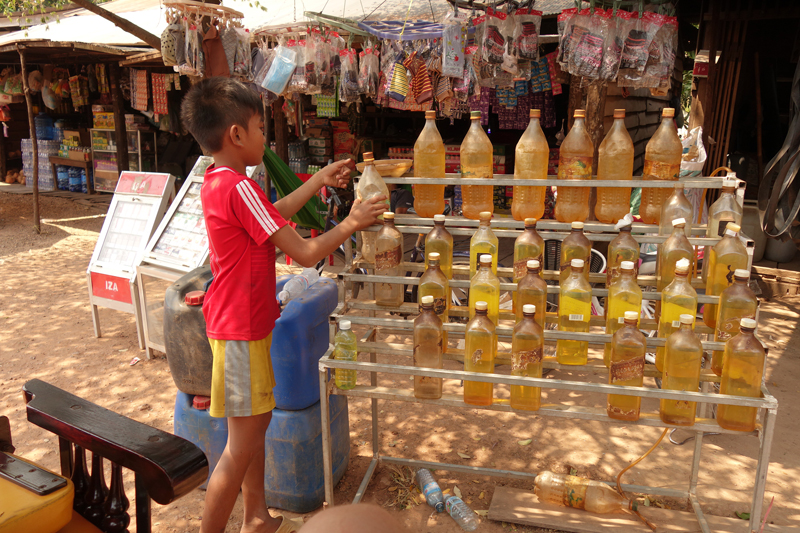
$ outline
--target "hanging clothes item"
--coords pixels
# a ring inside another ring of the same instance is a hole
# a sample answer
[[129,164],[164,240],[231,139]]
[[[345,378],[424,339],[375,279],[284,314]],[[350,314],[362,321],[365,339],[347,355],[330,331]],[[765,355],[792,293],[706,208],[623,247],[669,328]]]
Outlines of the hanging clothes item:
[[228,66],[228,62],[216,22],[215,20],[203,37],[202,48],[205,61],[205,68],[204,77],[208,78],[217,76],[230,77],[231,72]]
[[412,72],[412,80],[411,91],[417,104],[421,104],[432,100],[433,96],[433,89],[431,83],[429,74],[425,63],[418,55],[416,50],[409,55],[403,63],[406,68]]
[[185,62],[185,29],[183,24],[176,18],[164,30],[161,35],[161,48],[162,60],[166,66],[174,66]]
[[391,83],[386,95],[395,100],[403,102],[409,91],[409,83],[406,68],[403,63],[405,56],[405,52],[400,52],[395,61],[391,76]]
[[229,73],[234,73],[234,64],[238,43],[238,37],[235,28],[227,25],[219,30],[221,42],[223,47],[226,59],[228,64]]

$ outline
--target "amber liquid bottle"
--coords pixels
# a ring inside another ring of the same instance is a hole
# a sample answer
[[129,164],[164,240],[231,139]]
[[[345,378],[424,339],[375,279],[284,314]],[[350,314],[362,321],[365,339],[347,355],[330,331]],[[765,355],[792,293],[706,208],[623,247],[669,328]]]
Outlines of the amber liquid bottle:
[[432,253],[439,253],[440,268],[449,281],[452,278],[453,244],[453,237],[445,227],[445,215],[434,215],[434,227],[427,235],[425,241],[426,267],[427,267],[429,258]]
[[[719,296],[729,286],[733,283],[734,273],[736,269],[748,270],[748,257],[746,248],[738,237],[740,226],[733,223],[729,223],[722,239],[712,248],[708,258],[708,277],[706,285],[706,295]],[[706,304],[703,310],[703,319],[705,324],[712,329],[716,329],[717,315],[719,308],[718,304]]]
[[475,310],[477,302],[482,301],[487,303],[488,307],[488,318],[497,326],[499,319],[499,303],[500,287],[499,280],[492,270],[491,266],[492,262],[491,256],[487,254],[480,255],[480,268],[476,274],[470,281],[469,303],[470,315],[471,320],[474,316]]
[[[689,282],[690,268],[690,262],[686,259],[681,259],[677,264],[673,281],[662,291],[661,308],[661,313],[658,319],[658,337],[667,338],[681,327],[680,316],[685,315],[696,316],[698,300],[697,293]],[[658,371],[664,372],[666,347],[657,347],[655,365]]]
[[[720,394],[757,398],[760,397],[766,353],[762,344],[754,335],[757,321],[747,318],[742,318],[740,328],[740,334],[727,341],[724,356],[723,370],[720,385]],[[717,420],[720,427],[730,430],[741,431],[754,431],[756,424],[757,408],[753,407],[725,405],[719,404],[717,408]]]
[[[632,140],[625,126],[625,109],[614,109],[614,122],[599,147],[597,176],[598,180],[632,180],[634,153],[634,148]],[[600,222],[607,223],[616,223],[630,212],[630,203],[631,187],[616,187],[612,188],[600,187],[597,190],[597,202],[595,208],[595,215]]]
[[[680,316],[681,328],[668,337],[666,345],[665,367],[662,380],[662,389],[667,390],[694,392],[698,392],[703,353],[702,344],[692,330],[694,316],[686,314]],[[660,417],[664,423],[683,426],[691,426],[695,424],[696,408],[696,402],[677,400],[660,399]]]
[[565,222],[585,221],[589,214],[589,200],[591,191],[591,187],[567,187],[571,180],[592,180],[592,163],[594,151],[594,146],[584,124],[585,116],[585,110],[577,109],[574,113],[574,123],[564,140],[560,148],[559,165],[557,177],[564,184],[558,186],[555,210],[555,216],[558,221]]
[[[609,371],[609,384],[616,385],[641,387],[643,383],[646,346],[646,338],[639,330],[637,326],[639,317],[639,311],[626,311],[624,315],[624,325],[613,335]],[[641,403],[641,397],[609,394],[607,401],[607,413],[610,418],[621,420],[635,421],[639,419]]]
[[493,199],[493,188],[492,184],[484,185],[470,185],[479,181],[493,178],[493,146],[487,135],[480,124],[481,116],[481,111],[472,111],[470,115],[471,125],[460,147],[460,158],[462,183],[461,187],[462,195],[462,213],[464,217],[477,220],[480,213],[486,211],[493,212],[494,208]]
[[[540,125],[540,109],[530,109],[530,123],[516,146],[514,175],[514,179],[547,179],[549,157],[549,146]],[[511,211],[514,219],[519,220],[530,218],[539,219],[544,215],[545,187],[529,186],[514,186]]]
[[[421,307],[424,297],[430,295],[433,299],[433,308],[435,313],[443,323],[449,322],[450,294],[449,281],[440,268],[439,261],[439,254],[435,252],[429,254],[426,258],[428,262],[428,267],[420,279],[418,291],[418,298]],[[447,348],[447,334],[443,332],[443,349]]]
[[484,211],[479,214],[479,228],[473,235],[470,240],[470,279],[474,276],[477,271],[478,259],[480,255],[487,254],[492,256],[492,270],[496,275],[497,271],[498,251],[499,241],[491,229],[492,212]]
[[[379,231],[376,239],[375,276],[402,276],[403,242],[402,234],[396,228],[394,224],[394,212],[384,212],[384,225]],[[377,305],[395,308],[400,307],[404,299],[404,286],[402,282],[396,283],[381,283],[375,283],[375,299]]]
[[[413,156],[414,162],[414,172],[416,176],[430,178],[445,178],[445,148],[440,134],[435,123],[436,111],[425,111],[426,123],[415,144]],[[414,209],[419,217],[429,218],[444,212],[444,185],[428,185],[416,184],[414,194]]]
[[[628,312],[635,312],[638,320],[638,316],[641,310],[642,298],[642,291],[634,275],[634,267],[631,261],[622,261],[620,275],[614,279],[608,289],[608,312],[606,316],[606,334],[613,335],[625,324],[625,317]],[[605,343],[604,354],[604,362],[609,368],[613,348],[612,343]]]
[[[414,322],[414,338],[413,361],[415,367],[439,369],[443,369],[443,335],[442,322],[434,311],[434,297],[429,295],[421,297],[421,312]],[[423,399],[440,399],[442,394],[442,378],[422,376],[414,376],[414,393],[416,398]]]
[[[591,314],[591,286],[583,276],[584,262],[579,259],[573,259],[571,263],[571,273],[565,282],[561,284],[558,315],[559,315],[559,331],[588,333]],[[556,351],[558,363],[568,365],[585,365],[588,360],[588,341],[558,339]]]
[[610,243],[608,249],[608,262],[606,271],[607,275],[606,285],[607,288],[620,273],[620,266],[623,261],[631,261],[634,265],[634,277],[638,277],[638,272],[640,253],[640,246],[631,235],[632,225],[627,225],[620,228],[619,233]]
[[[739,203],[736,197],[736,193],[737,181],[735,173],[729,173],[724,181],[719,198],[709,207],[706,237],[717,237],[722,236],[728,224],[731,223],[741,226],[743,215],[743,208]],[[703,281],[707,282],[709,264],[708,260],[712,247],[707,245],[704,249],[704,267],[702,273],[702,277]]]
[[[530,304],[524,304],[522,311],[523,317],[514,328],[512,336],[512,374],[516,376],[542,378],[543,341],[544,339],[543,330],[535,319],[536,307]],[[537,387],[517,385],[511,385],[511,394],[510,405],[514,409],[534,411],[540,409],[541,397],[541,389]]]
[[681,218],[685,220],[685,233],[689,238],[692,233],[694,215],[693,206],[685,195],[683,184],[676,182],[675,186],[672,193],[662,207],[659,228],[659,235],[671,235],[673,228],[672,221]]
[[[724,290],[720,296],[719,309],[715,334],[715,342],[726,342],[739,331],[741,320],[745,318],[755,319],[758,303],[756,295],[749,287],[750,272],[743,269],[737,269],[734,273],[734,283]],[[713,352],[711,368],[716,375],[722,375],[723,369],[723,351],[718,350]]]
[[585,266],[583,273],[584,277],[588,283],[589,277],[589,268],[591,257],[592,242],[584,235],[584,222],[573,222],[571,225],[572,229],[570,234],[561,242],[560,263],[560,271],[559,282],[563,285],[570,273],[570,267],[572,259],[579,259],[583,261]]
[[658,256],[658,277],[657,286],[659,293],[672,282],[676,266],[679,260],[686,259],[690,262],[690,272],[694,264],[694,249],[690,243],[685,233],[685,228],[686,224],[684,219],[678,219],[673,221],[673,232],[661,246]]
[[[525,218],[525,229],[516,239],[514,245],[514,267],[513,282],[516,283],[527,274],[527,264],[529,260],[537,260],[541,266],[543,263],[544,241],[536,230],[536,219],[532,218]],[[517,310],[517,298],[514,294],[513,303],[513,309],[516,314]]]
[[[674,181],[678,179],[683,148],[675,126],[673,108],[664,108],[662,112],[662,122],[646,146],[643,174],[643,180],[665,180]],[[661,211],[663,206],[674,190],[667,188],[643,188],[641,204],[639,213],[644,223],[649,224],[659,224]]]
[[[495,323],[489,319],[487,312],[487,302],[478,300],[473,307],[474,316],[466,326],[465,343],[464,370],[470,372],[493,373],[496,353],[497,339],[495,332]],[[471,405],[487,406],[493,403],[493,383],[479,382],[464,380],[464,402]]]
[[541,268],[538,260],[529,260],[527,263],[527,272],[525,276],[519,280],[517,285],[515,318],[517,323],[522,319],[522,312],[524,305],[529,304],[534,305],[536,309],[535,314],[535,318],[540,327],[544,329],[546,321],[547,289],[548,285],[541,277]]
[[[357,198],[363,202],[375,196],[385,196],[385,202],[388,210],[390,203],[390,193],[383,179],[377,170],[374,165],[374,158],[372,152],[366,152],[363,154],[365,166],[364,170],[359,180],[356,190]],[[371,231],[361,231],[362,248],[361,252],[364,260],[371,263],[375,262],[377,232]],[[381,215],[379,219],[384,218]]]

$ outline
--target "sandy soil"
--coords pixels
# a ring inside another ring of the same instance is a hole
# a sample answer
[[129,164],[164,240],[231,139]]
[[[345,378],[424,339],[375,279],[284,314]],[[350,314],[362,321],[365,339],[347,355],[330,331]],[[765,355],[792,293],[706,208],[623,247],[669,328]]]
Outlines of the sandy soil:
[[[103,221],[102,211],[59,198],[42,197],[43,234],[33,234],[31,196],[0,194],[0,413],[10,418],[16,452],[54,470],[58,468],[57,438],[27,422],[20,388],[27,379],[40,378],[133,419],[171,432],[175,389],[165,358],[158,358],[130,366],[133,356],[145,358],[137,343],[133,317],[116,311],[100,309],[103,338],[94,338],[86,285],[86,268]],[[381,453],[395,456],[533,472],[546,469],[608,479],[650,447],[660,434],[660,429],[465,409],[444,409],[421,405],[380,401]],[[767,502],[775,495],[775,506],[769,518],[776,526],[800,522],[800,466],[795,449],[799,429],[790,422],[798,412],[798,378],[800,374],[800,332],[795,328],[800,316],[800,297],[763,303],[760,317],[761,335],[770,346],[767,381],[780,406],[768,480]],[[705,511],[724,516],[748,511],[759,441],[755,437],[720,435],[705,438],[699,492]],[[650,457],[627,474],[625,483],[683,488],[688,484],[692,445],[675,446],[665,441]],[[371,433],[368,400],[350,399],[351,465],[336,489],[336,504],[351,502],[371,457]],[[531,482],[437,471],[441,486],[452,491],[456,486],[474,509],[488,509],[495,487],[503,484],[532,490]],[[168,507],[153,506],[154,532],[198,532],[204,493],[198,489]],[[432,514],[425,504],[402,510],[390,506],[396,517],[413,531],[452,533],[460,531],[448,516]],[[381,465],[371,483],[364,500],[387,506],[397,499],[390,467]],[[604,405],[605,397],[576,393],[557,394],[544,392],[549,400],[584,405]],[[481,532],[544,530],[482,520]],[[552,378],[604,380],[605,376],[585,376],[563,371],[551,374]],[[238,531],[241,521],[241,498],[230,521],[228,531]],[[410,387],[409,378],[381,379],[382,386]],[[133,498],[133,476],[126,475],[127,497]],[[408,364],[401,357],[379,356],[380,361]],[[446,383],[446,392],[460,393],[459,383]],[[685,508],[685,502],[656,502],[672,508]],[[643,410],[656,411],[655,403],[644,402]],[[402,343],[400,338],[389,335],[381,339]],[[526,447],[517,442],[532,439]]]

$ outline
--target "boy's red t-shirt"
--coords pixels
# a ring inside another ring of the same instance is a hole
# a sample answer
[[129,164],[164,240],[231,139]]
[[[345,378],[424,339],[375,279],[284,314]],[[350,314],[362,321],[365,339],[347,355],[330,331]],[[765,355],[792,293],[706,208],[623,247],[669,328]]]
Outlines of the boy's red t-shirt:
[[210,264],[214,279],[203,303],[203,311],[207,326],[207,337],[220,340],[258,340],[266,338],[271,332],[280,313],[276,299],[275,248],[267,239],[287,224],[259,186],[252,180],[228,167],[211,166],[206,170],[201,196],[210,249]]

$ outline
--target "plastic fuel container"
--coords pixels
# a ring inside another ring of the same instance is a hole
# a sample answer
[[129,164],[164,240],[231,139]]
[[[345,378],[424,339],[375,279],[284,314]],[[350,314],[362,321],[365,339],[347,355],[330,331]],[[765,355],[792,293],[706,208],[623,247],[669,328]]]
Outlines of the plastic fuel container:
[[228,432],[227,418],[215,418],[210,416],[208,410],[210,406],[210,398],[203,396],[196,396],[178,391],[175,402],[173,428],[174,434],[192,442],[204,452],[209,464],[208,479],[199,487],[205,489],[226,445]]

